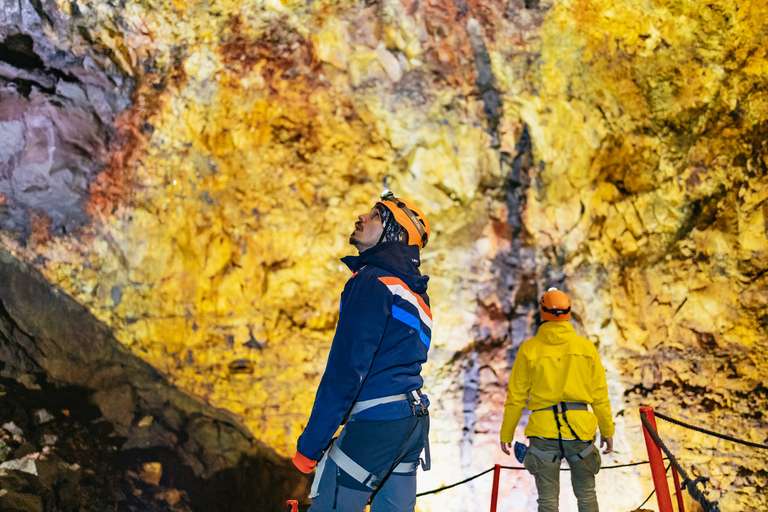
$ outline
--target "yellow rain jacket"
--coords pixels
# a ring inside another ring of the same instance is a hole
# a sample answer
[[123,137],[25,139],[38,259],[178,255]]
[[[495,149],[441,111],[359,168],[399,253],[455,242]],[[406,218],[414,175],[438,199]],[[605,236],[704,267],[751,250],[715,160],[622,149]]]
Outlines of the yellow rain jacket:
[[[536,336],[522,344],[515,359],[510,377],[500,437],[501,442],[511,443],[527,399],[531,397],[526,406],[532,413],[524,433],[527,437],[558,438],[557,424],[552,410],[538,410],[564,402],[578,402],[591,404],[592,410],[573,410],[565,412],[568,421],[580,439],[585,441],[594,439],[598,424],[603,438],[612,437],[614,433],[614,424],[607,392],[605,372],[597,351],[592,342],[576,334],[572,325],[566,321],[552,321],[542,324]],[[573,435],[561,416],[561,434],[563,439],[574,439]]]

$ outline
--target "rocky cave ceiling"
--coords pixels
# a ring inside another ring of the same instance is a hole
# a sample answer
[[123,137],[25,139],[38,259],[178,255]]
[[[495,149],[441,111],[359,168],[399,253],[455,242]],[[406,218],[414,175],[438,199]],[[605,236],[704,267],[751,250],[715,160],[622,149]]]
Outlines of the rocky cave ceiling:
[[[336,323],[339,293],[348,276],[337,259],[351,251],[345,242],[355,220],[386,185],[422,206],[433,225],[433,239],[422,255],[436,321],[425,383],[433,401],[432,472],[420,476],[420,490],[459,480],[502,460],[497,441],[506,383],[516,348],[535,331],[537,298],[548,286],[561,286],[573,297],[575,326],[596,343],[605,362],[618,429],[616,463],[646,460],[637,408],[641,405],[757,443],[766,443],[768,283],[768,5],[762,0],[561,0],[367,0],[53,1],[5,0],[0,13],[0,238],[3,247],[81,304],[112,330],[117,340],[183,391],[235,414],[256,438],[287,457],[307,419]],[[767,454],[662,423],[663,432],[686,463],[711,479],[711,495],[726,510],[766,510]],[[652,489],[647,467],[599,474],[598,493],[608,510],[632,510]],[[472,493],[443,493],[419,502],[419,510],[472,510],[491,485],[478,479]],[[503,484],[501,504],[508,510],[535,510],[530,477],[511,473]],[[4,368],[2,375],[24,381],[22,369]]]

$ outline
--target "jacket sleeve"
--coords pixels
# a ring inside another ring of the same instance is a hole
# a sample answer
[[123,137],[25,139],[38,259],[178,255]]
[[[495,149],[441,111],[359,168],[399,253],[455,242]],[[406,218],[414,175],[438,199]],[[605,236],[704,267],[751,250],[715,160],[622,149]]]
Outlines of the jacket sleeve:
[[374,356],[378,349],[391,314],[392,296],[386,286],[373,277],[359,274],[347,282],[336,331],[328,358],[326,369],[319,386],[308,423],[297,444],[297,451],[311,460],[318,460],[347,413],[354,403],[371,367]]
[[514,362],[509,381],[500,435],[501,442],[510,443],[514,440],[514,434],[530,391],[531,385],[531,377],[528,370],[528,362],[524,350],[520,349]]
[[592,383],[593,395],[592,409],[598,419],[598,425],[602,436],[606,438],[614,435],[615,428],[609,399],[605,372],[599,355],[595,348],[594,358]]

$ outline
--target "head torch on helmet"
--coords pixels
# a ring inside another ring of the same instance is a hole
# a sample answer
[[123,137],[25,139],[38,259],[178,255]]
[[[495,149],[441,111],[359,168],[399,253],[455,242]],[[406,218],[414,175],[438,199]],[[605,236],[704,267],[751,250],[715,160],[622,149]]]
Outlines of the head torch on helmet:
[[430,230],[428,221],[422,211],[412,203],[403,199],[396,198],[392,191],[388,190],[381,194],[381,203],[392,212],[397,222],[406,229],[409,235],[409,244],[417,245],[421,248],[426,246],[429,238]]

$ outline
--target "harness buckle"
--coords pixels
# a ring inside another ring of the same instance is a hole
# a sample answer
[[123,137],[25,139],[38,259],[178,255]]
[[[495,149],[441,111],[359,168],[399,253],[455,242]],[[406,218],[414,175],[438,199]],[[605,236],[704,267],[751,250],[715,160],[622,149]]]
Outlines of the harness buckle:
[[406,394],[408,401],[414,415],[418,417],[428,416],[428,406],[422,401],[421,397],[420,390],[414,390]]

